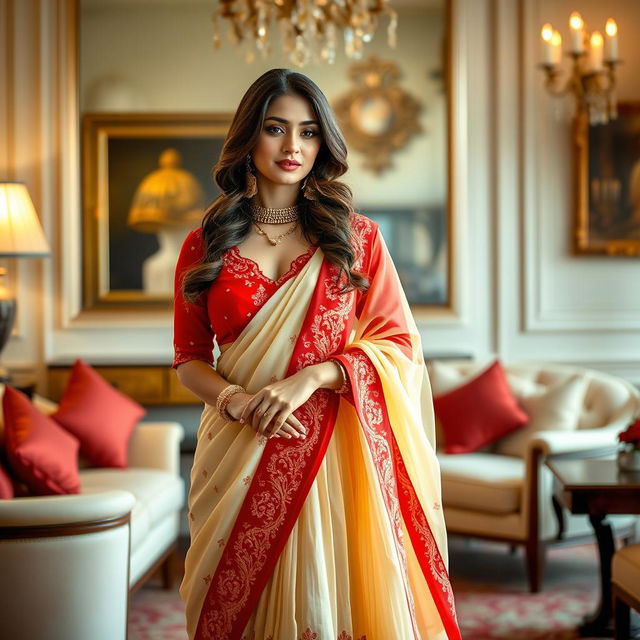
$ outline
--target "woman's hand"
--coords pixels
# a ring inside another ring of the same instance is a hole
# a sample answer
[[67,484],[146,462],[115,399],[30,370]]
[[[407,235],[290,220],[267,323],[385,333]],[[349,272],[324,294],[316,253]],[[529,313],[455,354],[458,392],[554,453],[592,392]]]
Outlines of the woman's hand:
[[[305,428],[293,414],[290,414],[280,428],[277,434],[274,432],[274,437],[283,437],[288,439],[295,438],[304,438],[307,432]],[[255,395],[240,392],[234,394],[230,399],[227,408],[227,412],[235,419],[240,421],[245,413],[245,409],[251,400],[255,398]]]
[[304,404],[308,399],[320,386],[320,380],[313,366],[301,370],[289,377],[266,386],[254,395],[245,405],[240,417],[240,421],[250,422],[252,427],[257,433],[268,437],[276,435],[280,432],[291,433],[291,429],[286,427],[293,426],[299,437],[306,437],[307,430],[292,413]]

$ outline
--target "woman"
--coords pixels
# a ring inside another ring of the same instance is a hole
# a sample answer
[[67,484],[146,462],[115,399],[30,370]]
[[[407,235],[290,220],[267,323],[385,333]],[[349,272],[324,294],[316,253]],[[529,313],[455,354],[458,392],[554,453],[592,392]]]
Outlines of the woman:
[[[312,80],[292,71],[276,69],[263,74],[249,89],[238,107],[214,174],[222,193],[206,214],[201,227],[186,237],[176,269],[174,366],[182,383],[204,400],[189,494],[190,543],[181,594],[185,602],[189,637],[199,640],[430,640],[460,638],[446,566],[446,535],[440,502],[439,470],[434,452],[432,402],[418,333],[377,224],[353,211],[350,189],[336,179],[347,170],[345,144],[326,99]],[[213,367],[212,350],[214,336],[222,353]]]

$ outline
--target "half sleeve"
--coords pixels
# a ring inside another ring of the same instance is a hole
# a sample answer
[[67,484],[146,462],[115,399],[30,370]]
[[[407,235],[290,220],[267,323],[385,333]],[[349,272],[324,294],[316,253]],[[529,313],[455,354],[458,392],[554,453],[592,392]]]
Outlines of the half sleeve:
[[185,272],[191,267],[201,262],[204,252],[201,229],[196,229],[187,236],[182,246],[175,270],[174,289],[174,359],[171,366],[175,368],[187,361],[196,360],[204,361],[213,366],[213,352],[214,334],[208,313],[207,300],[207,293],[203,292],[194,303],[186,301],[182,293],[182,282]]

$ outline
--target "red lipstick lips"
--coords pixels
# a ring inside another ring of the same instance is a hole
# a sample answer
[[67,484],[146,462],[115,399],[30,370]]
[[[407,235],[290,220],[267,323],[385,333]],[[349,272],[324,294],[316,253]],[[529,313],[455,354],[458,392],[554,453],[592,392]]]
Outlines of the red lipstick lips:
[[293,171],[301,165],[295,161],[289,160],[284,160],[276,163],[280,168],[286,171]]

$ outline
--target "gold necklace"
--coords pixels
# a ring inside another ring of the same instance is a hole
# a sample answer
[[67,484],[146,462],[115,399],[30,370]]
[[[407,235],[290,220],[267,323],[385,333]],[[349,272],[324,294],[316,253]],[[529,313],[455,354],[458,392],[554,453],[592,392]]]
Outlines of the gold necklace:
[[298,219],[298,205],[284,208],[266,208],[253,201],[251,204],[251,216],[253,221],[268,224],[284,224],[293,222]]
[[295,224],[286,232],[272,239],[258,224],[254,222],[254,225],[259,235],[264,236],[269,242],[273,246],[279,245],[283,238],[291,234],[296,229],[298,225],[298,221],[296,220]]

